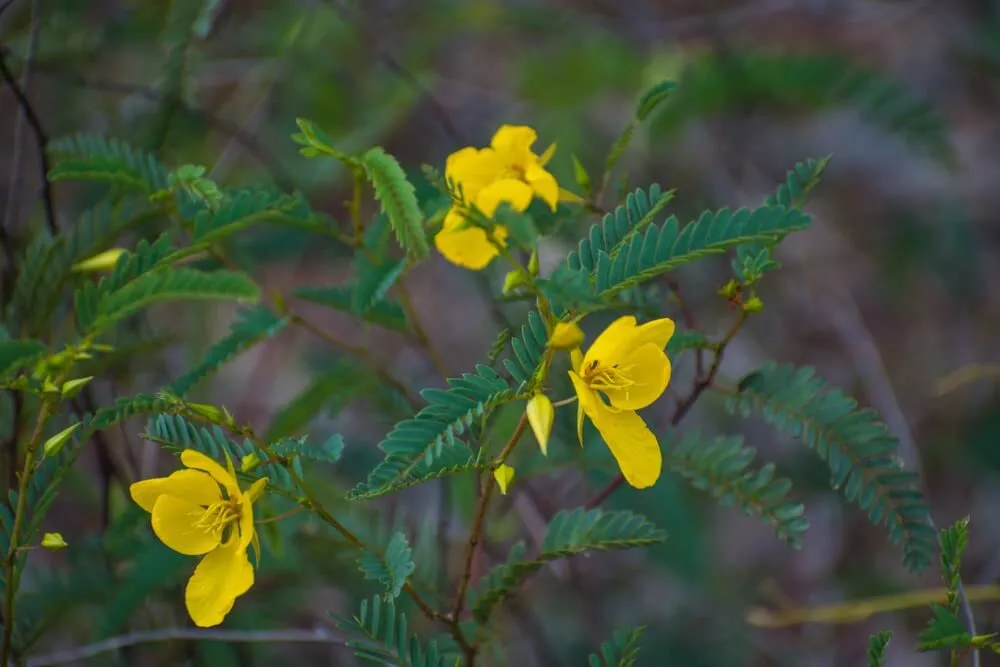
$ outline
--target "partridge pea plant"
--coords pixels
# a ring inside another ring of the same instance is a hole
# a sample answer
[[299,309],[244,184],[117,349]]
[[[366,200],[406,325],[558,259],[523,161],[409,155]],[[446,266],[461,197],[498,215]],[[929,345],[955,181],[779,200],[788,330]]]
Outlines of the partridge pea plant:
[[[749,319],[768,315],[757,292],[761,280],[781,280],[776,250],[784,238],[813,224],[803,208],[827,161],[810,159],[794,166],[777,190],[752,208],[708,210],[688,220],[671,211],[674,193],[654,183],[632,188],[611,178],[636,126],[669,102],[677,87],[667,82],[648,91],[599,174],[526,125],[502,124],[484,146],[455,146],[443,164],[408,172],[380,147],[348,154],[311,121],[300,120],[293,138],[304,157],[332,162],[354,187],[343,222],[315,210],[302,194],[226,187],[209,179],[202,165],[169,165],[120,141],[81,135],[50,142],[51,181],[89,181],[96,203],[73,225],[37,234],[18,259],[12,282],[4,281],[5,314],[0,367],[9,405],[17,407],[14,485],[0,512],[0,613],[4,619],[1,664],[25,659],[52,626],[45,577],[32,569],[41,547],[115,566],[100,576],[133,583],[96,586],[104,634],[128,629],[141,605],[156,599],[163,614],[175,609],[200,627],[238,624],[241,611],[270,605],[274,590],[259,583],[264,572],[287,563],[303,541],[322,540],[362,574],[348,591],[355,609],[334,622],[359,656],[391,665],[472,666],[505,648],[497,613],[552,561],[584,554],[649,547],[668,537],[643,515],[602,506],[613,493],[625,505],[670,475],[765,522],[789,547],[798,548],[808,528],[805,509],[772,464],[761,465],[738,433],[702,433],[681,423],[701,397],[714,393],[735,418],[757,418],[794,437],[828,464],[832,486],[889,532],[907,567],[918,572],[937,558],[937,539],[918,480],[897,457],[897,442],[877,417],[807,368],[773,361],[740,378],[720,372],[727,348]],[[109,451],[106,432],[138,416],[145,421],[141,438],[178,458],[158,476],[142,465],[116,481],[132,501],[109,517],[117,542],[86,545],[41,530],[60,486],[78,469],[85,450]],[[194,400],[200,383],[249,349],[294,327],[313,335],[338,352],[337,362],[263,428],[249,426],[245,406]],[[477,284],[496,319],[497,340],[483,361],[452,377],[406,287],[410,274],[444,258],[453,274]],[[170,342],[142,329],[146,310],[163,302],[208,300],[242,304],[231,329],[176,378],[101,406],[98,400],[126,368],[145,364]],[[264,225],[314,239],[310,242],[353,261],[352,277],[337,284],[298,286],[285,295],[262,288],[252,274],[256,259],[238,242]],[[395,331],[423,352],[443,376],[435,388],[412,387],[366,347],[343,340],[305,315],[303,301],[347,314],[368,326]],[[530,549],[497,526],[498,493],[513,497],[543,479],[569,476],[577,488]],[[426,533],[392,522],[385,497],[423,502],[418,487],[445,487],[463,480],[474,492],[463,509],[461,539],[431,531],[444,548],[427,548]],[[360,394],[391,426],[379,442],[354,442],[319,430],[312,417]],[[681,267],[722,262],[731,272],[704,305],[685,300],[675,272]],[[590,664],[632,664],[639,632],[616,632]],[[716,330],[697,330],[695,311],[728,303],[730,318]],[[594,479],[606,484],[591,494],[583,490]]]

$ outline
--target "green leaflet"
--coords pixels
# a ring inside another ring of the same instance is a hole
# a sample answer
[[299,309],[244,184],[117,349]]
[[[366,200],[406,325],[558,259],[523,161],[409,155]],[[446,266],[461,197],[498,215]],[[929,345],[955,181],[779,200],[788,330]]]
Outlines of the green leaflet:
[[666,534],[640,515],[625,511],[606,512],[600,509],[586,510],[580,508],[570,511],[561,511],[552,519],[537,555],[531,559],[524,559],[524,543],[518,543],[511,551],[507,562],[496,567],[485,576],[471,593],[473,614],[478,622],[485,623],[496,606],[515,590],[525,578],[537,571],[550,561],[591,551],[603,551],[634,548],[659,543],[666,539]]
[[236,320],[230,327],[230,333],[214,344],[208,349],[198,364],[187,373],[173,382],[169,388],[170,393],[183,398],[191,389],[238,354],[258,343],[281,332],[289,321],[289,317],[278,317],[262,305],[247,309],[241,309]]
[[292,290],[292,294],[302,299],[327,306],[343,312],[351,313],[366,321],[401,332],[408,331],[408,325],[404,309],[397,301],[385,298],[372,302],[368,299],[368,308],[360,313],[355,310],[355,304],[360,301],[365,303],[365,299],[356,296],[359,286],[355,284],[342,285],[301,287]]
[[870,637],[869,641],[868,656],[868,667],[884,667],[887,647],[892,637],[892,631],[882,631]]
[[747,416],[757,410],[768,424],[799,438],[827,463],[831,472],[831,484],[867,512],[869,520],[874,524],[885,523],[891,542],[903,544],[905,565],[917,573],[928,565],[936,551],[936,533],[930,524],[927,502],[919,488],[917,475],[905,469],[897,454],[898,442],[871,410],[859,410],[856,401],[835,389],[829,389],[823,380],[814,376],[814,369],[770,363],[743,379],[739,386],[739,393],[726,402],[731,413]]
[[399,244],[411,259],[420,260],[427,256],[429,248],[423,224],[423,218],[413,185],[408,180],[398,162],[380,147],[374,147],[360,157],[360,161],[375,191],[376,198],[381,202],[382,209],[388,218]]
[[425,389],[420,394],[429,404],[415,416],[398,423],[378,446],[387,456],[369,475],[368,479],[348,494],[348,499],[369,498],[386,493],[392,489],[431,477],[419,477],[429,473],[436,477],[443,473],[442,469],[433,467],[434,460],[442,456],[444,452],[453,449],[468,451],[467,447],[456,438],[489,408],[509,399],[513,394],[505,380],[489,367],[478,364],[475,373],[465,374],[460,378],[449,378],[447,390]]
[[694,487],[709,493],[724,506],[739,506],[745,513],[759,518],[774,529],[776,536],[794,548],[800,548],[802,537],[809,525],[804,513],[804,506],[787,498],[792,484],[787,478],[776,478],[773,462],[756,469],[750,468],[757,451],[743,445],[742,436],[719,437],[707,442],[698,432],[691,432],[678,439],[671,433],[660,438],[663,449],[666,468],[684,478]]
[[379,596],[361,601],[358,613],[350,617],[333,614],[338,629],[356,638],[347,641],[347,646],[351,648],[356,656],[384,665],[403,667],[455,667],[457,656],[446,654],[440,651],[436,642],[423,643],[409,631],[409,621],[405,614],[397,612],[394,599],[383,602]]
[[83,133],[51,141],[47,148],[56,160],[49,174],[51,180],[93,180],[106,181],[133,190],[149,194],[168,188],[168,171],[153,155],[131,147],[126,142]]
[[638,644],[645,629],[644,625],[630,630],[616,630],[609,641],[602,643],[599,654],[595,653],[589,656],[588,663],[590,667],[634,667],[640,648]]
[[206,272],[185,268],[145,273],[120,289],[103,294],[96,304],[94,310],[83,315],[78,311],[81,330],[91,333],[100,332],[118,321],[155,303],[171,300],[234,300],[244,302],[256,301],[259,297],[258,287],[250,277],[242,273],[226,271]]
[[16,340],[12,339],[0,340],[0,377],[7,377],[15,373],[21,368],[29,364],[46,353],[46,347],[40,341],[29,339]]
[[416,568],[412,558],[412,551],[404,533],[398,530],[391,537],[383,555],[379,556],[367,551],[363,552],[357,559],[357,564],[367,579],[376,581],[386,588],[386,597],[394,599],[399,597],[407,580]]

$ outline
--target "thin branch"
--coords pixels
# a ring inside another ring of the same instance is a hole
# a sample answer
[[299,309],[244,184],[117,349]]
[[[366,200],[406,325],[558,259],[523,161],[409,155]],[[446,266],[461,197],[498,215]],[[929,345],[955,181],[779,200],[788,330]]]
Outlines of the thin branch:
[[[46,215],[46,221],[50,232],[54,235],[59,231],[54,210],[54,200],[48,175],[50,168],[46,148],[48,143],[48,139],[44,129],[32,105],[7,65],[4,52],[0,51],[0,76],[11,89],[23,114],[32,130],[39,153],[40,162],[42,197]],[[25,68],[29,67],[26,61]]]
[[[721,366],[725,350],[748,318],[748,313],[743,311],[728,331],[716,345],[715,357],[707,375],[702,378],[697,378],[691,392],[679,402],[671,420],[671,426],[676,427],[686,415],[704,392],[713,385],[716,376]],[[585,505],[586,509],[592,509],[600,505],[625,483],[624,477],[620,472],[608,485],[589,500]]]
[[46,667],[77,662],[102,654],[137,645],[168,641],[212,641],[248,643],[320,643],[346,645],[345,639],[325,628],[317,627],[310,630],[300,629],[270,630],[266,631],[206,629],[177,627],[130,633],[79,647],[50,653],[27,659],[27,667]]

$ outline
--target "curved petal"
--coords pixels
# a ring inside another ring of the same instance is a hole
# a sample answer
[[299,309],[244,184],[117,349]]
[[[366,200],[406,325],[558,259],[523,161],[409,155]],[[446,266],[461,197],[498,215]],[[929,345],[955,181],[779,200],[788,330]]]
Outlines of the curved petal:
[[452,230],[444,229],[435,236],[435,245],[441,254],[452,263],[473,270],[480,270],[486,267],[499,253],[498,249],[491,243],[484,230],[477,227],[469,227],[464,229]]
[[556,147],[556,143],[551,143],[545,150],[538,158],[538,165],[544,167],[548,163],[554,154]]
[[208,554],[198,565],[188,583],[185,592],[185,601],[188,612],[195,625],[202,627],[212,627],[220,624],[232,608],[237,597],[247,592],[254,583],[254,572],[245,550],[237,539],[231,539],[225,544]]
[[162,495],[166,494],[185,499],[199,505],[209,505],[223,499],[219,485],[207,473],[197,470],[186,469],[176,471],[167,477],[144,480],[131,484],[130,489],[130,494],[133,500],[144,510],[151,513],[157,499]]
[[498,154],[490,148],[480,150],[473,147],[467,147],[453,153],[446,159],[445,177],[461,185],[463,196],[468,200],[473,200],[484,187],[501,176],[504,166]]
[[526,126],[514,126],[505,124],[498,128],[491,141],[491,147],[505,157],[510,156],[528,158],[531,154],[530,148],[537,139],[537,134],[535,130]]
[[613,407],[624,410],[636,410],[646,407],[658,399],[666,389],[671,376],[671,364],[663,349],[653,344],[646,344],[627,353],[619,365],[619,371],[633,384],[620,388],[601,388],[600,391],[605,394]]
[[241,496],[241,511],[239,527],[240,543],[243,549],[250,545],[254,538],[254,524],[252,504],[258,498],[267,482],[265,477],[254,482],[250,489],[246,493]]
[[589,369],[596,361],[603,365],[612,366],[620,361],[634,333],[636,326],[636,318],[630,315],[618,318],[613,322],[597,337],[584,356],[583,363],[584,370]]
[[505,202],[518,212],[522,212],[528,208],[533,197],[533,192],[530,186],[519,180],[507,178],[493,182],[481,191],[476,198],[475,204],[485,216],[492,217],[501,202]]
[[221,539],[220,531],[195,525],[206,514],[205,509],[199,505],[188,500],[168,495],[162,495],[156,500],[152,513],[152,527],[155,534],[167,547],[184,555],[201,555],[211,551],[219,546]]
[[631,411],[612,412],[599,401],[583,407],[608,446],[617,462],[626,481],[633,487],[638,489],[651,487],[659,479],[662,465],[662,454],[656,438],[639,415]]
[[525,178],[531,187],[533,191],[555,211],[557,208],[560,197],[560,188],[554,176],[538,164],[530,164],[525,171]]
[[632,344],[637,347],[647,344],[655,344],[659,349],[663,350],[675,332],[675,325],[674,321],[668,318],[662,318],[650,321],[638,326],[634,334],[635,337]]
[[584,414],[589,415],[596,409],[595,404],[600,403],[600,399],[590,388],[587,384],[576,372],[568,371],[573,386],[578,398],[577,427],[578,438],[581,445],[583,444],[583,430]]
[[191,449],[185,449],[181,455],[181,461],[186,467],[201,470],[207,473],[225,488],[231,498],[237,498],[240,494],[239,486],[236,479],[219,463],[202,453]]

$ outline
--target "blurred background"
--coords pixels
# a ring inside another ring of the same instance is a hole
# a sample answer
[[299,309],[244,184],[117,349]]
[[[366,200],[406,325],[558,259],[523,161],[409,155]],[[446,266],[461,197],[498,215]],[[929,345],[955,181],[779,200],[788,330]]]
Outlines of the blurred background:
[[[620,164],[630,189],[655,183],[678,190],[672,209],[683,221],[705,208],[754,205],[774,189],[799,159],[833,157],[809,205],[816,226],[785,241],[778,254],[785,270],[767,276],[760,293],[766,308],[731,345],[721,376],[731,383],[769,359],[816,366],[825,378],[876,409],[900,440],[903,458],[922,472],[939,526],[970,514],[972,540],[964,571],[968,585],[1000,580],[1000,528],[992,519],[1000,499],[1000,408],[994,375],[942,393],[940,379],[966,364],[998,362],[1000,221],[1000,12],[989,0],[700,0],[367,0],[204,0],[192,24],[167,0],[0,0],[0,43],[7,66],[23,83],[49,138],[85,131],[118,138],[159,154],[168,165],[204,164],[211,178],[229,187],[260,183],[302,192],[315,209],[344,221],[351,180],[333,161],[306,160],[290,139],[297,117],[312,119],[347,153],[379,144],[398,158],[421,188],[420,164],[442,166],[446,155],[464,145],[486,145],[499,123],[527,124],[539,130],[538,151],[556,141],[552,170],[573,190],[572,154],[596,177],[644,88],[668,78],[680,82],[677,96],[640,129]],[[716,503],[666,473],[651,491],[620,490],[607,505],[642,512],[671,535],[660,548],[561,562],[537,575],[501,614],[504,655],[490,656],[487,664],[580,665],[615,628],[648,625],[638,664],[694,667],[864,664],[868,634],[893,629],[888,665],[917,667],[945,663],[913,651],[927,606],[848,624],[758,628],[746,621],[749,609],[811,606],[938,585],[935,570],[916,578],[901,567],[901,551],[829,487],[826,469],[810,451],[761,424],[737,422],[708,394],[680,427],[711,433],[740,433],[793,480],[811,523],[802,551],[789,551],[764,525]],[[348,448],[342,465],[315,473],[336,510],[364,525],[372,516],[338,501],[379,460],[374,446],[404,411],[345,368],[352,362],[305,331],[290,329],[240,357],[197,390],[197,399],[223,405],[264,434],[343,434]],[[82,586],[75,550],[42,556],[25,589],[50,596],[54,580],[66,601],[35,653],[80,645],[132,630],[184,624],[181,590],[194,563],[152,544]],[[341,545],[308,520],[290,520],[271,531],[256,587],[238,602],[227,627],[273,629],[330,626],[330,610],[343,612],[376,590],[361,579]],[[526,312],[518,303],[490,309],[483,290],[498,289],[502,268],[476,277],[435,257],[408,280],[428,338],[452,377],[483,361],[498,332]],[[123,481],[164,473],[172,463],[141,437],[143,422],[105,433],[112,457],[85,453],[47,521],[73,545],[91,541],[131,512]],[[101,403],[162,386],[186,371],[234,320],[234,308],[159,308],[134,334],[150,351],[94,381]],[[537,539],[556,510],[579,506],[612,477],[606,455],[533,479],[538,453],[522,446],[523,480],[494,507],[482,569],[503,558],[514,538]],[[460,479],[411,490],[380,505],[415,543],[419,581],[440,583],[456,573],[471,515],[472,482]],[[268,290],[337,283],[350,275],[350,252],[307,236],[262,228],[245,233],[230,248]],[[359,664],[346,648],[334,645],[169,642],[71,663],[175,665]],[[38,146],[8,87],[0,87],[0,214],[7,229],[24,238],[41,225]],[[432,362],[410,340],[308,303],[300,308],[342,339],[362,347],[410,388],[444,385]],[[733,318],[716,292],[729,276],[727,262],[717,258],[677,275],[701,331],[718,337]],[[68,225],[100,192],[73,184],[54,184],[60,224]],[[542,267],[553,265],[585,230],[545,241]],[[693,371],[691,355],[677,360],[672,396],[685,394]],[[980,632],[998,629],[996,605],[975,605]],[[574,451],[573,414],[566,413],[555,448]],[[670,393],[647,417],[662,432],[671,413]],[[147,531],[141,516],[130,520],[136,534]],[[680,318],[678,308],[664,299],[664,313]]]

